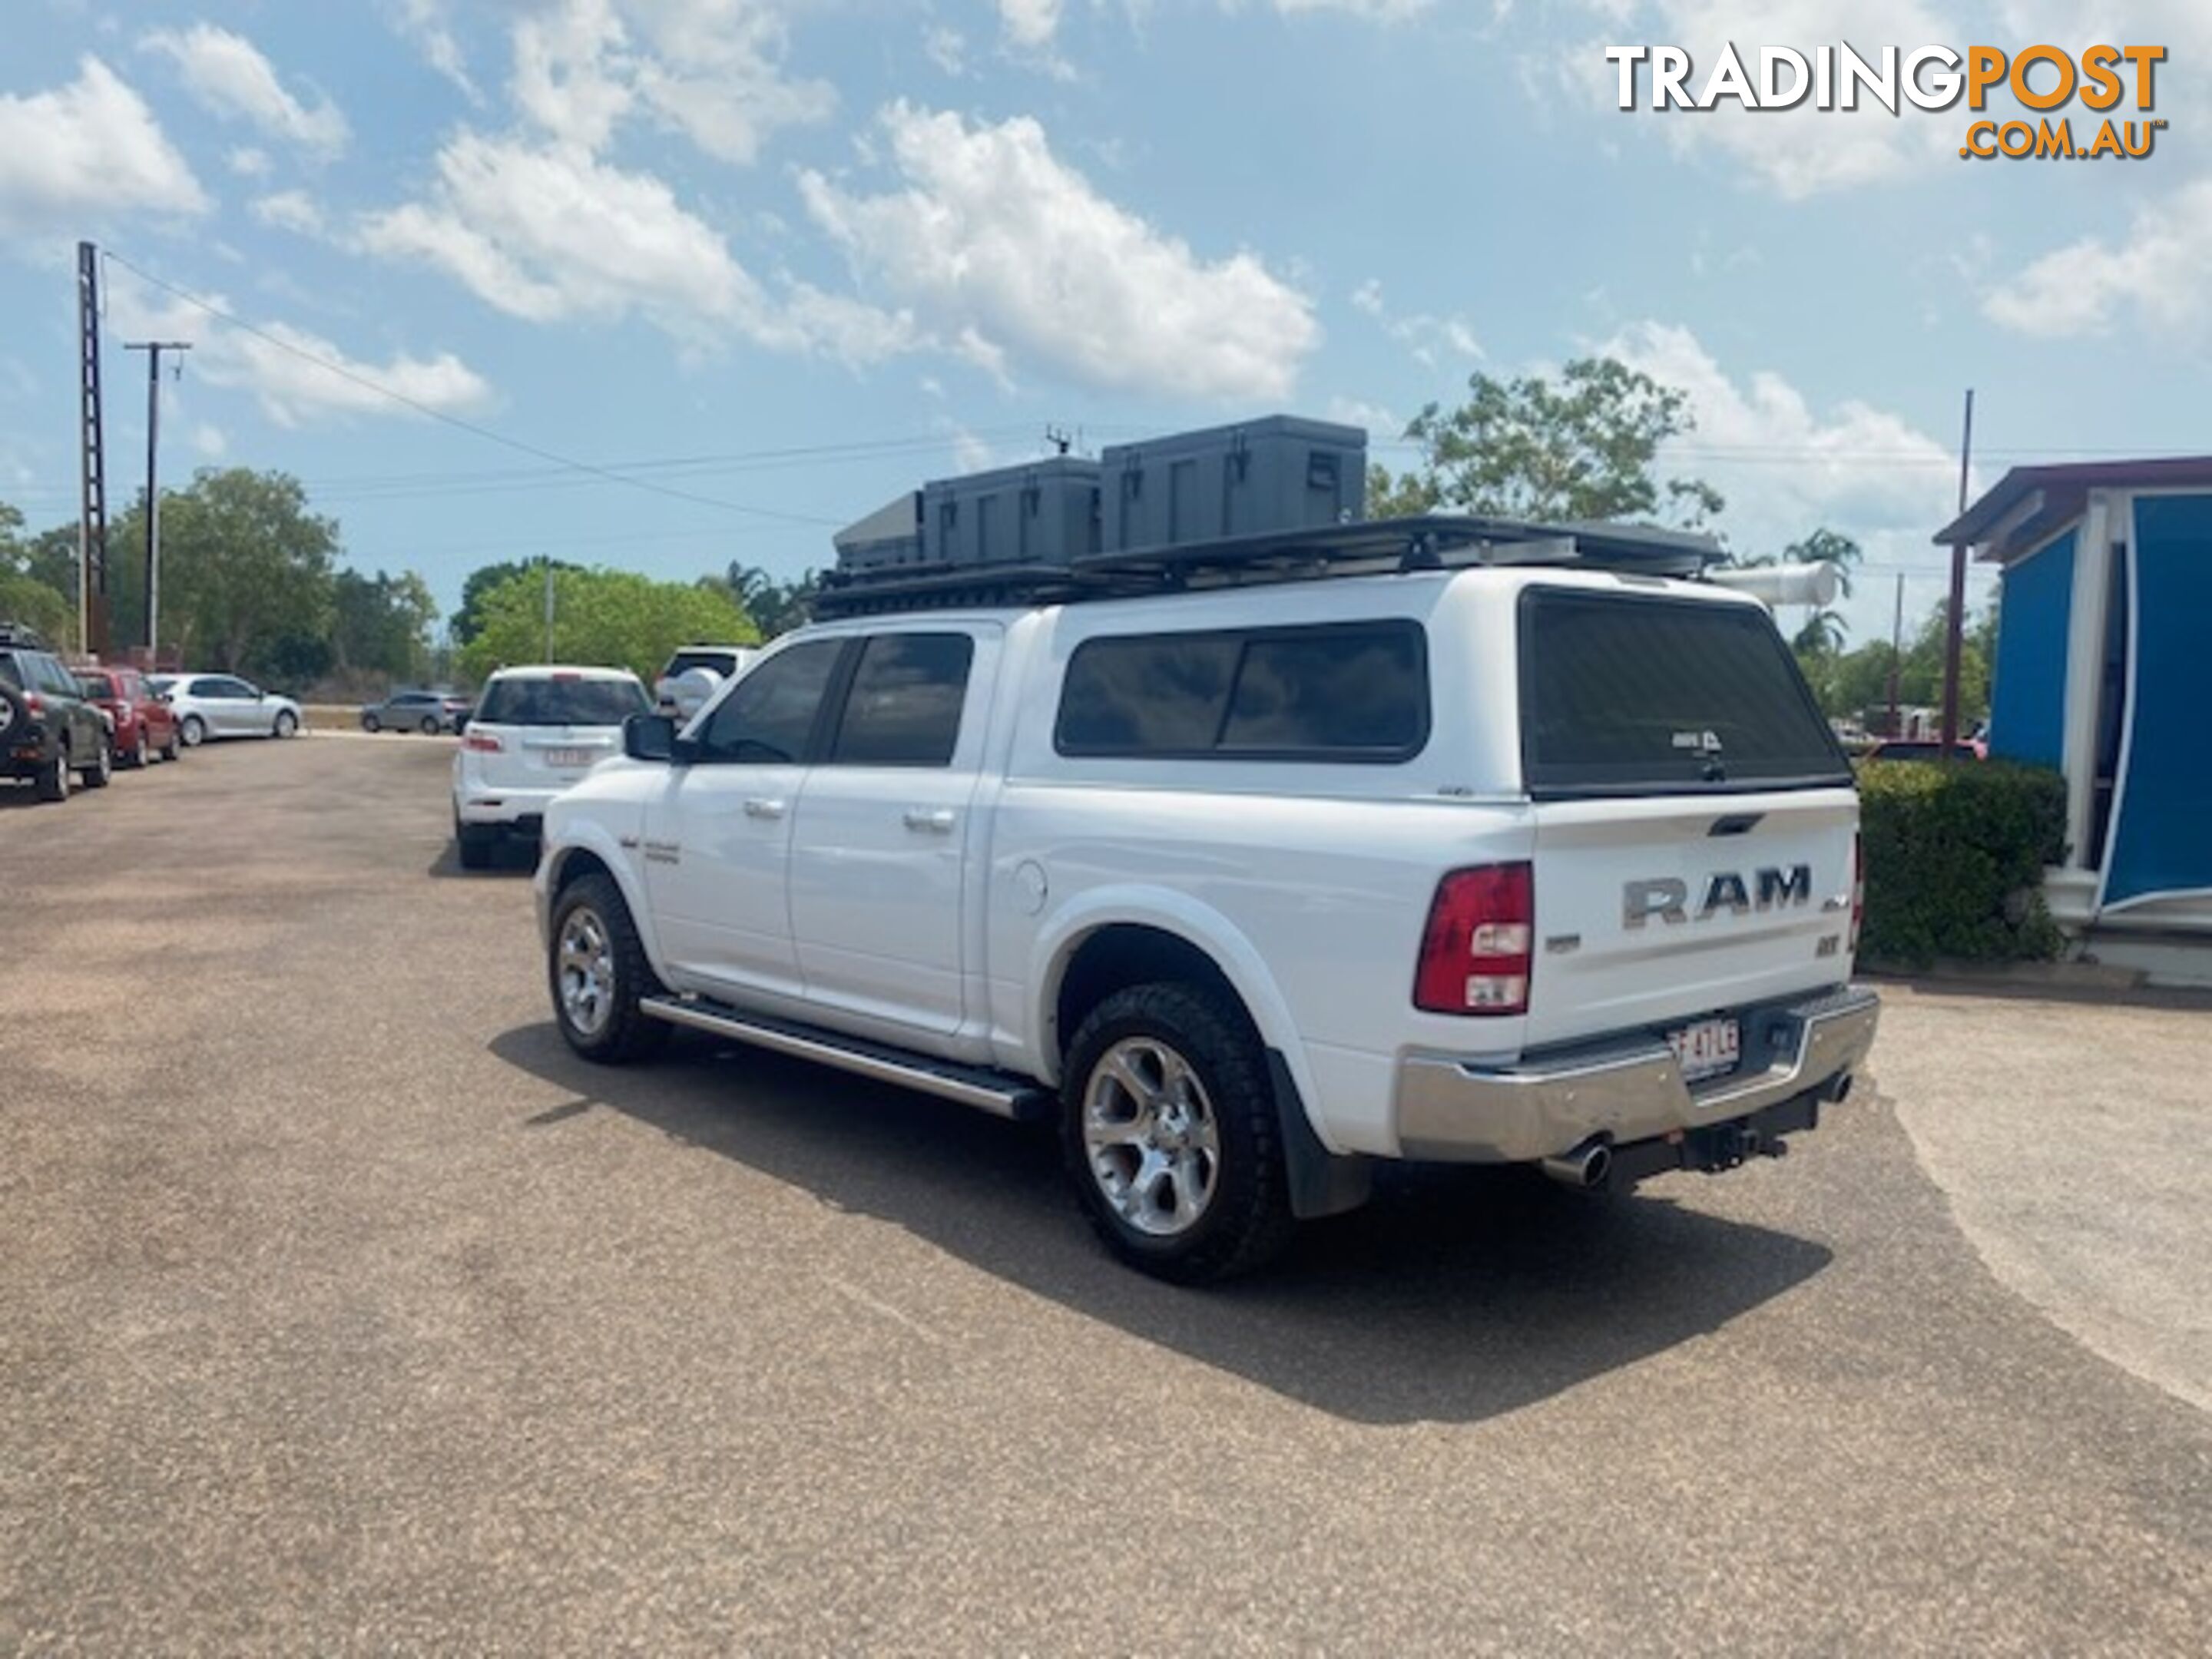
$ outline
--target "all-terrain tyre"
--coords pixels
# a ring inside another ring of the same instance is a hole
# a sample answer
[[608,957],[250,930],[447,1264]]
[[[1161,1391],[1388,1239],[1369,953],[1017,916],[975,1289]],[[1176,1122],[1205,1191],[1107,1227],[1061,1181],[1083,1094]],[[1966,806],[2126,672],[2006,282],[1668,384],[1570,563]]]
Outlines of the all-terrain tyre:
[[66,801],[70,792],[73,773],[67,751],[58,750],[54,757],[39,769],[34,781],[36,797],[43,802],[58,803]]
[[579,1056],[596,1063],[616,1064],[645,1057],[664,1046],[670,1029],[666,1023],[647,1015],[640,1006],[641,998],[664,991],[647,960],[629,908],[612,878],[594,872],[562,889],[555,902],[548,955],[548,981],[556,1022],[566,1042]]
[[1124,1262],[1153,1276],[1187,1285],[1215,1281],[1257,1268],[1281,1252],[1294,1234],[1280,1128],[1261,1042],[1242,1008],[1221,991],[1194,982],[1163,981],[1128,988],[1103,999],[1079,1024],[1065,1067],[1061,1120],[1063,1152],[1081,1205],[1108,1249]]

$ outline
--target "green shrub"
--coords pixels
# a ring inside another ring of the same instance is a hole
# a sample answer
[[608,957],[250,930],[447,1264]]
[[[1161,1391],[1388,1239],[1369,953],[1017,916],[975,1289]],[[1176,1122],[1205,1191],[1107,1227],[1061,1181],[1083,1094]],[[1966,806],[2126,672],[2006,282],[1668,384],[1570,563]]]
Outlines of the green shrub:
[[1938,957],[1983,962],[2051,959],[2062,942],[2039,892],[2043,870],[2063,855],[2067,790],[2057,772],[1999,763],[1936,764],[1879,761],[1862,767],[1858,774],[1868,890],[1862,953],[1875,961],[1922,966]]

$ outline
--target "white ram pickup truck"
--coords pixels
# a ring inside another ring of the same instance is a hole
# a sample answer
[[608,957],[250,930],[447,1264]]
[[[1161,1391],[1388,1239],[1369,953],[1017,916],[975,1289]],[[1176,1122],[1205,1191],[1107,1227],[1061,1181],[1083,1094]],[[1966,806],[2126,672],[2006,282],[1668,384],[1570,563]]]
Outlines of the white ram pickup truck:
[[624,750],[550,806],[536,890],[554,1010],[565,1040],[588,1060],[623,1061],[687,1025],[1012,1116],[1054,1119],[1082,1203],[1109,1249],[1145,1272],[1192,1283],[1251,1267],[1284,1244],[1297,1220],[1362,1202],[1378,1159],[1529,1164],[1571,1185],[1624,1187],[1664,1170],[1721,1170],[1782,1147],[1847,1093],[1875,1036],[1876,999],[1849,982],[1860,912],[1853,775],[1765,609],[1709,581],[1513,562],[1408,568],[1200,589],[855,613],[781,637],[681,730],[665,714],[632,720]]

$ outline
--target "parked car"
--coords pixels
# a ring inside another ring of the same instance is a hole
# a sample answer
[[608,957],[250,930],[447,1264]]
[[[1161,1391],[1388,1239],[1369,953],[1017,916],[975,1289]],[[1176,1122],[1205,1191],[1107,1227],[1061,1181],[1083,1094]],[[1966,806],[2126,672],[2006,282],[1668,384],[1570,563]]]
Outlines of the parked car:
[[[1933,762],[1942,757],[1942,747],[1939,739],[1893,739],[1880,740],[1860,758],[1873,762]],[[1962,738],[1954,743],[1952,752],[1954,759],[1978,761],[1987,758],[1985,744],[1978,739]]]
[[654,687],[656,705],[662,710],[688,720],[727,681],[732,678],[761,654],[759,647],[703,644],[694,644],[677,650],[662,670]]
[[484,685],[453,761],[452,787],[455,836],[460,863],[470,870],[489,866],[503,839],[538,836],[546,805],[560,792],[584,777],[597,763],[620,753],[624,720],[653,707],[638,677],[626,671],[596,667],[541,665],[499,670]]
[[40,799],[59,802],[68,797],[73,775],[88,787],[103,787],[112,776],[112,752],[106,716],[84,696],[76,679],[33,630],[0,623],[0,776],[33,781]]
[[181,673],[151,676],[148,683],[168,702],[177,718],[180,738],[185,747],[195,747],[211,738],[235,737],[293,738],[301,727],[302,719],[300,705],[291,698],[264,690],[236,676],[217,673]]
[[[536,884],[545,975],[558,1030],[581,1057],[618,1063],[681,1024],[1057,1128],[1078,1198],[1109,1250],[1142,1272],[1195,1283],[1255,1267],[1289,1240],[1296,1219],[1354,1207],[1388,1160],[1528,1164],[1570,1187],[1626,1186],[1666,1170],[1724,1170],[1778,1151],[1847,1096],[1875,1036],[1877,999],[1850,981],[1862,906],[1854,775],[1768,612],[1749,596],[1649,568],[1680,543],[1620,530],[1571,565],[1540,562],[1558,529],[1482,521],[1484,544],[1443,518],[1349,526],[1324,571],[1262,570],[1204,591],[1040,588],[1036,599],[971,609],[920,585],[903,604],[856,588],[855,613],[784,635],[688,726],[659,714],[628,724],[623,753],[550,801]],[[1156,580],[1138,555],[1121,574],[1129,586]]]
[[434,690],[395,690],[380,702],[363,706],[360,712],[360,722],[363,729],[373,733],[386,728],[419,732],[426,735],[459,731],[471,712],[471,700],[455,693]]
[[128,667],[105,665],[79,671],[76,677],[86,697],[108,715],[112,726],[112,745],[115,761],[127,767],[144,768],[155,756],[169,762],[179,758],[181,741],[175,712],[152,688],[140,672]]

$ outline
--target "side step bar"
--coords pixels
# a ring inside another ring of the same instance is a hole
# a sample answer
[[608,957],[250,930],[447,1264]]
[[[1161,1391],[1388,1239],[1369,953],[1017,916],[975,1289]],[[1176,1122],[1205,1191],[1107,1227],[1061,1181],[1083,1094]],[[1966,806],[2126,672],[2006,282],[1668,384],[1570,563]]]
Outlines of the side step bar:
[[1034,1083],[1004,1073],[912,1055],[893,1048],[769,1017],[741,1012],[720,1003],[695,997],[652,996],[641,999],[641,1010],[651,1017],[841,1069],[869,1079],[912,1089],[1009,1119],[1033,1121],[1050,1113],[1054,1097]]

